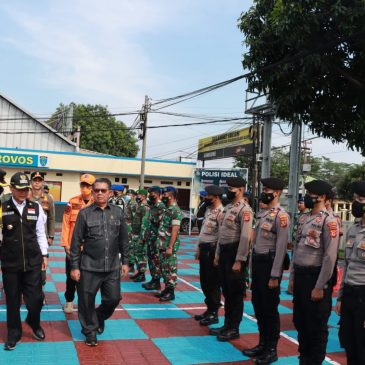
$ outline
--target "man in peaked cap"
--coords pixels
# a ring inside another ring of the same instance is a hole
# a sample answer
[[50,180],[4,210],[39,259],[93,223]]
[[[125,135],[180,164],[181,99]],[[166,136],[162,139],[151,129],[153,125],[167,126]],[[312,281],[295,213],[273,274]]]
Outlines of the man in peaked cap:
[[11,177],[10,187],[12,195],[10,199],[2,203],[2,231],[3,239],[0,257],[4,289],[6,296],[8,337],[4,346],[4,350],[13,350],[22,335],[22,329],[20,313],[22,295],[28,310],[28,314],[25,321],[31,328],[33,332],[33,337],[40,341],[45,340],[45,334],[40,324],[40,314],[43,302],[41,270],[46,270],[48,262],[48,246],[45,231],[45,213],[40,205],[27,199],[30,187],[30,183],[26,174],[19,172]]
[[63,217],[62,225],[61,246],[64,247],[66,255],[65,263],[66,267],[66,287],[65,296],[66,302],[63,308],[64,312],[69,314],[73,312],[73,301],[75,297],[76,287],[76,283],[70,276],[71,269],[70,262],[70,250],[72,237],[77,218],[78,215],[81,209],[92,204],[94,200],[92,193],[92,186],[95,181],[95,177],[90,174],[83,174],[80,178],[80,194],[70,199],[65,209]]
[[243,299],[245,291],[245,267],[248,263],[252,226],[253,214],[250,206],[245,203],[243,197],[245,191],[246,181],[240,177],[226,179],[228,190],[226,194],[231,203],[224,207],[222,223],[220,227],[219,236],[215,257],[214,264],[219,266],[223,294],[225,298],[225,316],[224,325],[216,329],[211,329],[209,334],[217,336],[217,340],[226,341],[239,337],[239,325],[242,319],[243,311]]
[[258,213],[255,230],[255,236],[253,244],[252,261],[252,301],[259,330],[259,344],[251,349],[242,350],[244,354],[251,357],[256,357],[255,364],[269,364],[277,360],[277,345],[280,335],[280,319],[278,310],[278,306],[280,302],[280,286],[285,258],[287,254],[287,249],[289,225],[289,216],[279,204],[279,199],[285,184],[280,178],[269,177],[261,180],[263,187],[260,199],[266,205],[267,209],[262,210]]
[[158,245],[160,252],[160,261],[162,273],[165,286],[164,290],[157,294],[157,296],[161,302],[165,302],[175,299],[174,291],[177,283],[177,253],[180,245],[179,234],[182,216],[181,210],[177,204],[177,190],[172,186],[168,186],[163,189],[163,195],[162,200],[166,207],[166,208],[162,215],[158,233]]
[[147,250],[148,265],[150,270],[151,277],[151,281],[146,283],[142,284],[142,287],[147,290],[160,290],[160,281],[162,274],[159,251],[157,236],[158,238],[158,230],[165,207],[164,203],[161,200],[161,188],[158,186],[153,186],[148,189],[149,194],[148,201],[150,206],[150,210],[148,214],[148,222],[147,229],[144,231],[145,237],[142,237],[146,240]]
[[47,216],[46,231],[49,246],[52,245],[54,239],[55,225],[55,205],[53,199],[51,195],[43,191],[44,181],[44,174],[38,171],[36,171],[31,173],[31,188],[29,196],[29,199],[33,201],[37,201],[42,207]]
[[332,305],[332,294],[333,284],[331,280],[336,262],[339,242],[339,229],[337,219],[325,207],[325,202],[331,193],[332,186],[323,180],[314,180],[305,184],[307,192],[304,198],[305,206],[312,210],[304,214],[299,226],[297,242],[294,247],[289,286],[293,291],[293,321],[298,333],[300,364],[322,364],[325,357],[328,337],[328,328],[327,324]]
[[224,192],[223,188],[214,185],[210,185],[205,188],[207,194],[206,199],[207,208],[202,228],[199,235],[199,241],[196,252],[196,257],[199,261],[199,269],[201,287],[205,296],[205,302],[207,306],[207,310],[203,313],[194,317],[202,325],[206,326],[211,324],[218,323],[218,310],[221,305],[221,292],[219,274],[219,268],[213,265],[218,238],[219,230],[219,226],[222,219],[223,206],[221,200],[221,198]]
[[347,364],[351,365],[364,364],[365,358],[365,331],[364,327],[365,317],[364,305],[365,299],[365,233],[364,229],[365,223],[365,181],[356,181],[352,186],[353,197],[352,208],[352,213],[356,220],[349,229],[347,234],[346,241],[344,268],[341,284],[337,300],[336,309],[337,314],[341,317],[340,323],[339,338],[341,347],[345,348],[347,360]]

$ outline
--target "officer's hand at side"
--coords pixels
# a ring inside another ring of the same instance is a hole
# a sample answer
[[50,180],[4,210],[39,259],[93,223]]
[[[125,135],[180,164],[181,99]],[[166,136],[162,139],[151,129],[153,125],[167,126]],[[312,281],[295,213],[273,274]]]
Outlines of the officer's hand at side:
[[294,282],[293,280],[289,280],[289,283],[287,292],[291,294],[293,293]]
[[129,265],[122,265],[121,268],[121,277],[126,276],[128,275],[129,269]]
[[64,249],[67,256],[70,256],[70,247],[64,246]]
[[334,308],[336,314],[340,316],[341,314],[341,301],[337,301],[335,308],[335,310]]
[[53,243],[53,238],[48,238],[48,244],[50,247]]
[[268,287],[271,289],[277,288],[279,285],[279,280],[277,279],[270,279],[268,283]]
[[172,256],[172,248],[168,247],[165,252],[165,256],[168,257]]
[[198,247],[195,253],[195,260],[199,260],[200,256],[200,251]]
[[236,273],[239,273],[241,270],[241,262],[239,261],[235,261],[235,262],[232,267],[232,271]]
[[314,301],[318,301],[323,299],[324,295],[324,291],[317,288],[314,288],[311,293],[311,300]]
[[42,268],[41,270],[44,271],[47,269],[48,265],[48,259],[47,257],[43,257]]
[[213,266],[217,267],[219,264],[219,256],[215,255],[214,261],[213,262]]
[[71,270],[70,275],[73,280],[78,282],[80,279],[80,270],[76,269],[72,269],[74,270]]

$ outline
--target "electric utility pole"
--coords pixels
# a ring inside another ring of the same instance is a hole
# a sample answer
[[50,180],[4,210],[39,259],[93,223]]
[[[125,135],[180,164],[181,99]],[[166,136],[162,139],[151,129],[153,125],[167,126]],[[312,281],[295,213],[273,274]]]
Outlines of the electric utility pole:
[[148,112],[150,108],[149,99],[147,95],[145,97],[145,102],[143,107],[143,111],[140,114],[140,118],[141,124],[140,122],[141,130],[140,139],[142,139],[142,151],[141,166],[140,185],[140,189],[144,188],[145,165],[146,155],[147,133],[147,126]]

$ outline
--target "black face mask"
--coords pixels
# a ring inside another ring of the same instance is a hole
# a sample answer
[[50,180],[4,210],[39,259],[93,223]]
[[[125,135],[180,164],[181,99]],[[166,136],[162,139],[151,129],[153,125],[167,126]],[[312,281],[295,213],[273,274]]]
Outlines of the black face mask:
[[141,203],[142,201],[142,199],[138,197],[135,199],[137,203]]
[[230,200],[230,201],[235,199],[236,195],[236,192],[235,192],[228,190],[226,194],[228,200]]
[[262,192],[260,198],[261,202],[265,204],[269,204],[275,197],[273,193],[268,193]]
[[148,204],[151,205],[155,203],[156,202],[156,198],[152,196],[149,196],[147,200]]
[[205,202],[206,206],[211,206],[213,203],[213,199],[205,199]]
[[161,199],[164,204],[167,205],[169,202],[169,197],[162,197],[162,199]]
[[361,218],[365,212],[365,202],[364,204],[359,202],[355,200],[352,204],[352,215],[356,218]]
[[304,197],[304,201],[305,207],[309,209],[313,209],[315,204],[318,202],[318,197],[311,197],[310,195],[306,194]]
[[4,189],[3,187],[0,187],[0,195],[3,193]]

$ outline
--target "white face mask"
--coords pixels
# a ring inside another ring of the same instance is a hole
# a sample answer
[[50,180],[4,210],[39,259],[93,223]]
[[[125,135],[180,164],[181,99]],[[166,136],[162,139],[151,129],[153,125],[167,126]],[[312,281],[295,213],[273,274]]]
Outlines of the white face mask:
[[125,195],[124,198],[126,202],[129,202],[131,199],[132,198],[128,195]]

